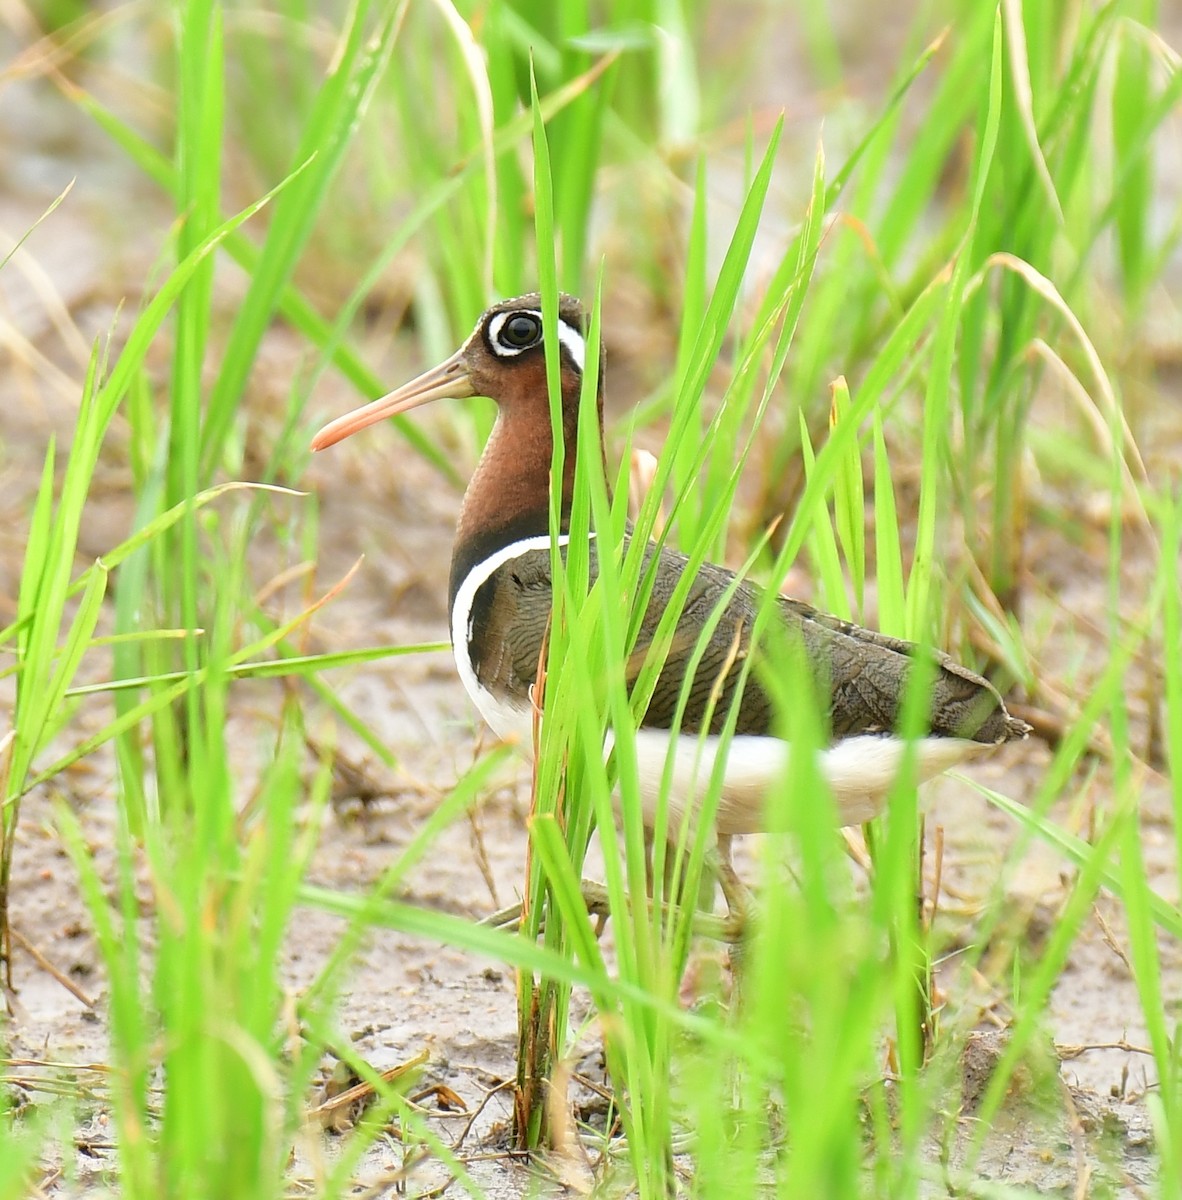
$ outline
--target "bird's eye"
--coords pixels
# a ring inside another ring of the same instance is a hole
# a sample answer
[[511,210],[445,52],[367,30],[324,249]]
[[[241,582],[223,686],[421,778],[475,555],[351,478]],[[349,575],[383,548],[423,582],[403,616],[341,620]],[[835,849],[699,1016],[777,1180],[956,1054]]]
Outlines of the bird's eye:
[[499,333],[499,340],[505,347],[519,350],[526,348],[539,341],[542,335],[541,323],[537,315],[526,313],[515,313],[506,320]]

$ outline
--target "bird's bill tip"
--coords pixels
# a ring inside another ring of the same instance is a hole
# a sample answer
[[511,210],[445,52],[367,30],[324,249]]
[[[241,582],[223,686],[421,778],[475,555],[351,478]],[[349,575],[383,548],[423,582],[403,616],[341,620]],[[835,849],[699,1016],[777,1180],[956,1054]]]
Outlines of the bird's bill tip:
[[313,451],[323,450],[383,419],[401,414],[437,399],[469,397],[475,394],[472,380],[460,355],[456,355],[386,395],[339,417],[328,423],[315,434],[310,445]]

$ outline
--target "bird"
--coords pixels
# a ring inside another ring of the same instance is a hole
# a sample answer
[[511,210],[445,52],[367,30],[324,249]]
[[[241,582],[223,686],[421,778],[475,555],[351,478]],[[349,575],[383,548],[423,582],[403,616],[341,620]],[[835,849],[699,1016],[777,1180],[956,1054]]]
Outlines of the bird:
[[[553,442],[540,294],[534,293],[496,303],[486,310],[463,345],[446,360],[393,391],[326,424],[311,440],[319,452],[374,424],[438,399],[484,396],[496,401],[499,414],[462,500],[452,555],[449,583],[450,636],[458,674],[476,709],[497,736],[532,754],[535,680],[545,647],[553,599],[549,513]],[[715,847],[719,878],[730,911],[742,906],[743,889],[731,861],[732,838],[765,829],[768,792],[785,774],[790,745],[778,735],[776,707],[757,670],[751,670],[740,690],[742,664],[764,593],[758,585],[712,562],[692,568],[686,555],[652,542],[645,552],[658,558],[629,673],[631,683],[683,572],[696,571],[652,696],[635,729],[639,787],[646,830],[654,825],[671,736],[675,736],[666,836],[674,842],[712,772],[730,707],[738,707],[715,816]],[[867,822],[882,810],[908,745],[896,730],[918,646],[825,613],[795,598],[776,596],[773,615],[802,649],[828,708],[828,740],[817,760],[843,826]],[[1003,698],[988,680],[939,651],[925,650],[934,660],[925,732],[916,745],[915,767],[919,782],[1028,734],[1031,727],[1008,712]],[[586,314],[578,299],[560,293],[557,326],[564,448],[560,542],[569,541],[568,519],[574,492],[578,408],[587,351]],[[704,626],[721,604],[723,609],[696,668],[678,733],[671,732],[681,691]],[[603,454],[603,369],[598,374],[599,455]]]

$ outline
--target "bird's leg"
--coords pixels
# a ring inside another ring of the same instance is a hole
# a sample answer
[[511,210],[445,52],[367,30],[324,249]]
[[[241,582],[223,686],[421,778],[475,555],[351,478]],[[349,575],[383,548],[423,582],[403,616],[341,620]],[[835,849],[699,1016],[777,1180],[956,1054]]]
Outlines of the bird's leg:
[[[735,942],[741,935],[741,921],[738,926],[730,919],[723,920],[705,913],[699,913],[694,916],[693,926],[695,934],[723,942]],[[596,919],[598,934],[610,913],[610,902],[607,888],[604,884],[584,879],[581,884],[581,893],[589,915]],[[479,925],[508,931],[520,923],[522,905],[516,904],[491,914],[480,921]],[[669,901],[662,903],[662,910],[669,910]]]
[[[589,880],[582,879],[580,891],[589,916],[596,919],[596,936],[600,935],[607,918],[610,914],[610,906],[607,888],[604,884]],[[507,930],[520,923],[522,914],[522,905],[518,903],[496,911],[480,920],[479,924],[493,928]]]
[[750,893],[733,866],[732,855],[732,835],[719,833],[715,850],[717,878],[728,907],[726,927],[732,936],[726,940],[741,941],[751,907]]
[[[711,860],[728,906],[728,916],[722,921],[707,912],[694,912],[693,925],[696,934],[724,942],[736,943],[742,940],[750,906],[749,892],[734,869],[731,859],[731,836],[718,835],[716,850],[711,853]],[[596,920],[596,935],[600,934],[610,913],[610,902],[607,888],[604,884],[584,879],[581,883],[581,894],[589,915]],[[519,904],[499,911],[483,919],[481,924],[507,930],[520,922],[521,908]],[[647,898],[651,904],[655,886],[652,831],[645,831]],[[665,861],[665,898],[660,906],[666,913],[678,902],[672,895],[673,864],[667,855]]]
[[715,853],[717,858],[716,870],[719,884],[727,904],[728,913],[723,925],[726,932],[723,939],[729,943],[728,955],[732,980],[731,1007],[736,1011],[743,1007],[743,982],[746,941],[752,904],[750,893],[735,869],[732,860],[732,835],[718,833]]
[[595,918],[595,933],[596,939],[601,937],[610,913],[610,902],[606,886],[591,880],[583,879],[581,883],[581,894],[589,915]]

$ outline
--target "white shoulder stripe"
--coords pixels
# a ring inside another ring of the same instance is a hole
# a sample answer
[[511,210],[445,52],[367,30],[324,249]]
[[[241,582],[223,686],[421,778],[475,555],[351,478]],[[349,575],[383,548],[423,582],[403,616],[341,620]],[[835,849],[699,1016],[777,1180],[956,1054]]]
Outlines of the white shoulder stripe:
[[[471,613],[476,594],[484,583],[504,564],[538,550],[550,550],[550,535],[538,535],[511,543],[473,567],[458,588],[450,617],[450,631],[454,657],[459,675],[467,693],[485,720],[497,735],[504,739],[520,736],[520,716],[501,700],[490,693],[482,686],[475,673],[469,648],[471,633]],[[569,535],[563,534],[557,540],[559,547],[569,544]]]

